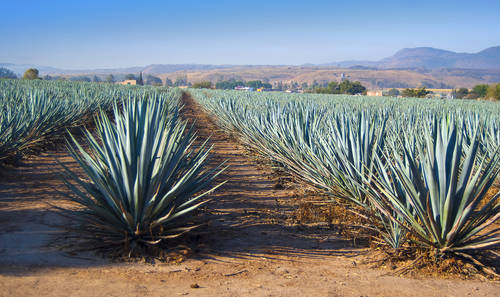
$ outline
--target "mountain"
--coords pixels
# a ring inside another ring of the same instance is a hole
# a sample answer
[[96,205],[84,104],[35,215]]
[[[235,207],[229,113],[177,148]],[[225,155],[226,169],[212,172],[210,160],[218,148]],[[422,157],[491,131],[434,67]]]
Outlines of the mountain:
[[471,87],[478,84],[485,84],[496,83],[500,81],[500,46],[485,49],[477,53],[460,53],[428,47],[408,48],[400,50],[392,56],[376,61],[345,61],[318,65],[312,64],[306,64],[297,66],[289,65],[221,65],[199,64],[155,64],[124,68],[92,69],[69,70],[50,67],[25,64],[21,65],[0,63],[0,67],[4,67],[12,70],[20,76],[29,68],[38,68],[41,76],[47,75],[58,76],[88,76],[97,75],[102,79],[108,74],[113,74],[117,80],[122,80],[129,73],[137,74],[141,72],[157,76],[164,80],[168,78],[174,80],[181,76],[187,76],[189,82],[209,81],[216,82],[229,79],[244,80],[260,80],[278,83],[278,82],[289,83],[293,82],[304,83],[339,81],[343,78],[360,82],[371,89],[396,87],[400,88],[424,86],[430,88],[448,88]]
[[360,66],[371,67],[376,67],[382,69],[437,69],[441,68],[476,69],[500,69],[500,46],[495,47],[491,47],[477,53],[461,53],[428,47],[406,48],[396,52],[393,56],[382,59],[378,61],[347,61],[323,64],[326,66],[333,65],[344,67]]
[[0,63],[0,67],[9,69],[10,70],[17,74],[18,76],[22,76],[25,71],[30,68],[34,68],[38,69],[40,73],[56,73],[62,70],[53,67],[43,66],[34,65],[30,64],[20,64],[4,63]]

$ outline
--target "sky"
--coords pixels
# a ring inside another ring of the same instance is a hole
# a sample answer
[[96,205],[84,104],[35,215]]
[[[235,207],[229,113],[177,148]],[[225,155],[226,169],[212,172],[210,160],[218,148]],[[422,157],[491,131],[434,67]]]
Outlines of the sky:
[[377,60],[391,55],[403,48],[426,46],[461,52],[477,52],[489,47],[500,45],[500,1],[484,0],[466,1],[413,0],[379,1],[323,1],[313,0],[263,1],[259,0],[247,1],[136,0],[96,0],[79,1],[75,0],[24,0],[20,1],[0,0],[0,63],[31,64],[71,69],[106,68],[140,66],[151,64],[219,64],[298,65],[308,63],[324,63],[348,60]]

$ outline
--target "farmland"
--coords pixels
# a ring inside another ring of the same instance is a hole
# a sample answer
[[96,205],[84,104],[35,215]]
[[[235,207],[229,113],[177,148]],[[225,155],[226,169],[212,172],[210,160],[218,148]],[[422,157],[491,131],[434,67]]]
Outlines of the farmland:
[[[498,224],[499,204],[490,192],[497,190],[500,157],[497,151],[500,140],[500,105],[494,102],[461,100],[443,101],[428,99],[222,91],[189,89],[185,94],[176,89],[84,83],[1,80],[0,87],[2,114],[0,122],[2,174],[0,191],[2,288],[7,295],[23,292],[27,295],[64,295],[62,290],[70,290],[80,297],[100,288],[98,295],[161,295],[167,293],[183,295],[297,295],[305,290],[311,295],[464,295],[491,296],[499,287],[494,281],[478,282],[492,276],[466,260],[479,254],[491,268],[488,256],[499,246]],[[434,253],[443,262],[461,261],[463,270],[432,269],[425,259],[418,261],[418,254]],[[392,257],[400,251],[411,255],[404,261],[370,267],[376,250],[384,250]],[[421,267],[403,275],[390,273],[413,261]],[[368,228],[350,228],[357,224],[373,224]],[[130,262],[116,265],[108,258]]]

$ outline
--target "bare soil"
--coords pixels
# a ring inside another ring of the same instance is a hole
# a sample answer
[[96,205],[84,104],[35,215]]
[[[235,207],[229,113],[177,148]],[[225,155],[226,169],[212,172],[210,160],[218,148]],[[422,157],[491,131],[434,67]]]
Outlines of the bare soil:
[[67,192],[59,176],[61,169],[55,159],[76,170],[77,166],[63,147],[23,161],[15,168],[3,169],[0,178],[0,296],[247,296],[500,296],[500,283],[490,281],[447,279],[424,277],[412,278],[387,275],[390,269],[373,269],[363,263],[369,250],[341,237],[339,227],[331,223],[297,224],[295,218],[301,201],[316,200],[301,188],[283,187],[281,180],[271,169],[263,166],[236,142],[220,131],[206,113],[186,95],[183,117],[190,121],[195,121],[201,139],[210,136],[214,146],[211,166],[226,160],[229,167],[218,181],[229,181],[211,196],[212,200],[205,208],[203,213],[211,222],[190,235],[189,242],[197,244],[192,255],[180,263],[115,263],[89,253],[68,253],[56,248],[64,240],[60,225],[71,223],[51,212],[50,204],[73,207],[61,194]]

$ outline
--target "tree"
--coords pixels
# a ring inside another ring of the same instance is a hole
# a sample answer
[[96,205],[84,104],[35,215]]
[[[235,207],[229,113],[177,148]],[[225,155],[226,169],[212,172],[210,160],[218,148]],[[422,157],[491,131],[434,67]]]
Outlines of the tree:
[[175,86],[184,86],[188,85],[187,76],[181,76],[177,77],[175,82],[174,85]]
[[233,89],[238,86],[243,86],[246,84],[242,81],[237,81],[234,79],[229,79],[231,80],[224,81],[220,81],[215,84],[215,88],[218,89],[224,89],[228,90],[229,89]]
[[113,75],[111,74],[110,74],[107,76],[106,77],[105,81],[108,83],[114,83],[115,81],[115,79]]
[[11,70],[6,68],[0,67],[0,78],[4,78],[15,79],[17,78],[16,74]]
[[335,81],[330,82],[324,87],[318,87],[314,88],[313,93],[335,94],[349,94],[353,95],[356,94],[360,94],[365,93],[366,89],[359,81],[352,82],[348,80],[343,80],[340,84]]
[[387,93],[388,96],[392,96],[395,97],[399,96],[400,92],[395,88],[391,88],[393,89],[390,89]]
[[34,68],[29,68],[31,69],[26,70],[23,76],[23,79],[33,80],[37,79],[41,79],[39,77],[39,73],[38,69]]
[[455,94],[457,99],[462,99],[466,97],[469,93],[469,89],[463,88],[459,88],[461,89],[456,90]]
[[415,97],[420,98],[424,97],[431,92],[425,89],[427,88],[423,87],[418,89],[414,89],[406,88],[406,89],[402,91],[401,95],[404,97]]
[[481,98],[485,98],[487,94],[488,89],[488,85],[486,84],[481,84],[474,86],[472,90],[469,95],[470,98],[472,99]]
[[490,99],[499,100],[500,100],[500,83],[496,83],[498,84],[493,84],[489,86],[487,91],[486,98]]
[[90,77],[86,76],[72,76],[74,77],[70,77],[69,80],[72,81],[89,82],[91,82],[92,81]]
[[260,80],[257,80],[253,81],[249,81],[244,84],[245,86],[250,87],[256,89],[261,88],[265,88],[269,89],[272,88],[272,85],[268,83],[265,83]]
[[315,93],[326,94],[340,94],[340,90],[339,85],[337,82],[333,81],[331,82],[329,82],[326,87],[315,87],[314,91]]
[[343,94],[351,94],[351,95],[364,93],[367,89],[358,81],[352,82],[348,80],[344,80],[339,84],[340,92]]
[[318,80],[313,80],[313,82],[311,86],[312,89],[314,89],[318,87],[319,87],[319,85],[317,81]]
[[199,89],[203,88],[208,89],[212,87],[212,83],[209,81],[201,81],[203,82],[198,82],[193,84],[192,87],[195,88],[199,88]]
[[142,72],[140,72],[139,78],[138,78],[136,83],[138,84],[136,85],[144,85]]
[[92,81],[95,82],[101,82],[101,80],[98,76],[94,75]]
[[125,76],[125,80],[136,80],[136,78],[134,74],[128,74]]
[[161,86],[163,85],[162,80],[158,77],[151,75],[147,75],[146,78],[146,85]]
[[173,85],[173,83],[171,79],[167,78],[166,78],[165,82],[165,86],[170,87],[174,86]]

